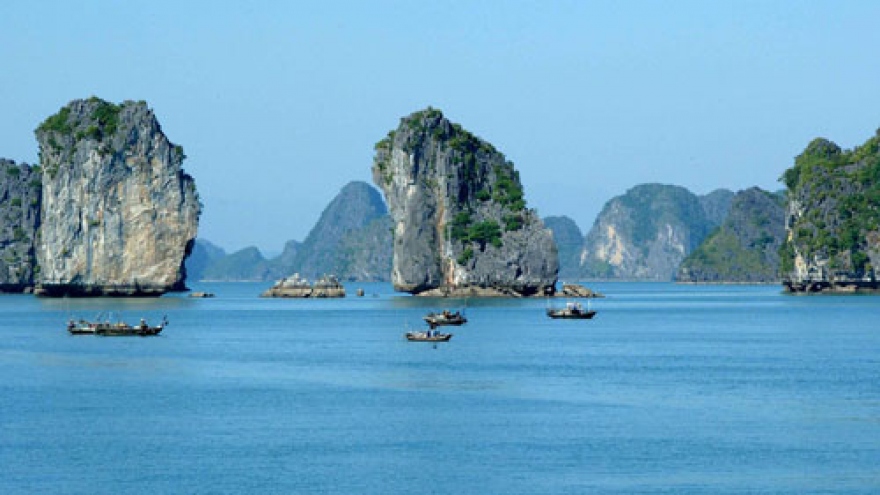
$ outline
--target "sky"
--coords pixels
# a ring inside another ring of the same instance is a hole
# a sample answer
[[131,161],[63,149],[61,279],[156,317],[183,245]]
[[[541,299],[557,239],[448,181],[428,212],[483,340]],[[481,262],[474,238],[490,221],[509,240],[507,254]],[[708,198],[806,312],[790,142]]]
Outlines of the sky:
[[186,149],[185,171],[194,176],[204,208],[198,235],[232,252],[253,245],[268,255],[280,252],[286,240],[303,240],[333,197],[351,180],[370,181],[375,144],[407,114],[432,106],[503,152],[519,171],[528,203],[542,216],[567,215],[586,233],[606,201],[636,185],[651,182],[681,185],[700,195],[718,189],[781,188],[778,178],[812,139],[823,136],[848,149],[865,142],[880,126],[879,1],[443,1],[299,2],[277,1],[3,1],[0,10],[0,157],[36,164],[39,151],[33,129],[71,100],[96,96],[112,102],[146,100],[170,140]]

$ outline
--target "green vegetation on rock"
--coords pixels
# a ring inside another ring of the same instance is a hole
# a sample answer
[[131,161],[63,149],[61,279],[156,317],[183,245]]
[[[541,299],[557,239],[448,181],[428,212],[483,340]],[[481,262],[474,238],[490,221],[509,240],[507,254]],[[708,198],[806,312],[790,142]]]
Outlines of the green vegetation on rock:
[[719,228],[715,229],[682,263],[678,271],[677,280],[687,282],[778,282],[779,261],[778,250],[784,239],[784,197],[780,194],[772,194],[755,187],[741,192],[734,197],[727,217]]
[[813,140],[795,160],[795,165],[784,172],[780,180],[788,187],[788,194],[794,208],[790,230],[790,239],[780,250],[783,271],[788,272],[794,269],[794,256],[800,255],[811,263],[824,260],[824,265],[833,272],[859,278],[874,272],[869,253],[878,248],[868,240],[869,234],[880,232],[880,129],[862,145],[850,150],[844,150],[831,141],[821,138]]
[[59,112],[47,118],[38,128],[38,130],[55,132],[63,134],[70,134],[72,131],[72,127],[69,121],[70,113],[70,107],[63,107]]

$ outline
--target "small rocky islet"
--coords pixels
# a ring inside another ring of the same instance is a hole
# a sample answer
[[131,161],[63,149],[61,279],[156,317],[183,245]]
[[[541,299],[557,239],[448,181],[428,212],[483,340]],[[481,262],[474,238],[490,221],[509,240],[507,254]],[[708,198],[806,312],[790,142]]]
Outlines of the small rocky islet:
[[261,294],[261,297],[288,298],[341,298],[346,296],[346,292],[344,287],[334,275],[325,275],[318,279],[313,284],[306,278],[297,273],[289,277],[284,278],[278,281],[270,288]]

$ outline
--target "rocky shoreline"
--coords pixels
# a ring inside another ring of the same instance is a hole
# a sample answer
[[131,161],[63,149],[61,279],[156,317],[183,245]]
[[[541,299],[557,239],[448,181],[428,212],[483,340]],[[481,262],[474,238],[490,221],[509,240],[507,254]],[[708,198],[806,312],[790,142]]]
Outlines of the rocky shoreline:
[[785,292],[795,294],[834,294],[838,295],[845,294],[876,294],[880,293],[880,282],[871,280],[827,281],[829,280],[813,281],[793,281],[789,280],[783,282],[783,287]]

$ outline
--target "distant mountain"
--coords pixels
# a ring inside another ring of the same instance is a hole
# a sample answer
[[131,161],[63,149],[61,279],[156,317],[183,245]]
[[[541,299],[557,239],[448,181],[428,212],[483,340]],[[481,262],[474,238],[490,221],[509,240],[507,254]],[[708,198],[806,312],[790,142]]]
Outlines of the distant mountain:
[[584,242],[584,236],[577,224],[570,218],[566,216],[550,216],[543,219],[545,226],[551,230],[558,249],[559,271],[559,279],[574,281],[581,276],[580,263],[580,257]]
[[[717,210],[724,210],[724,192],[716,192],[702,199],[681,186],[655,184],[643,184],[635,187],[607,202],[586,237],[581,257],[582,278],[645,280],[672,280],[682,260],[701,243],[718,224],[712,220],[720,215]],[[707,213],[703,203],[710,205],[711,212]]]
[[700,197],[699,195],[699,200],[709,222],[715,225],[720,225],[728,215],[735,193],[727,189],[718,189]]
[[273,272],[271,264],[267,261],[257,247],[248,247],[218,259],[206,266],[202,273],[202,280],[213,281],[264,281],[273,279]]
[[391,270],[391,226],[386,206],[377,190],[365,182],[356,181],[347,184],[323,211],[318,221],[296,252],[291,269],[313,280],[326,274],[332,274],[343,280],[388,280]]
[[206,268],[227,255],[223,249],[206,240],[197,238],[195,242],[190,256],[186,259],[185,264],[187,279],[193,281],[198,281],[204,279],[204,272]]
[[683,282],[731,282],[762,283],[779,281],[779,249],[785,237],[785,195],[771,193],[755,187],[735,194],[726,220],[705,241],[681,263],[676,279]]
[[291,240],[286,242],[281,254],[270,261],[278,275],[273,278],[279,279],[290,275],[293,267],[294,267],[297,254],[300,250],[302,245],[299,241]]
[[256,247],[250,247],[228,255],[208,241],[198,240],[187,265],[189,280],[236,281],[272,281],[297,273],[312,280],[327,274],[335,275],[341,280],[364,281],[386,281],[390,279],[392,250],[391,223],[385,205],[376,189],[364,182],[351,182],[342,189],[326,208],[304,242],[288,241],[280,255],[267,260]]

